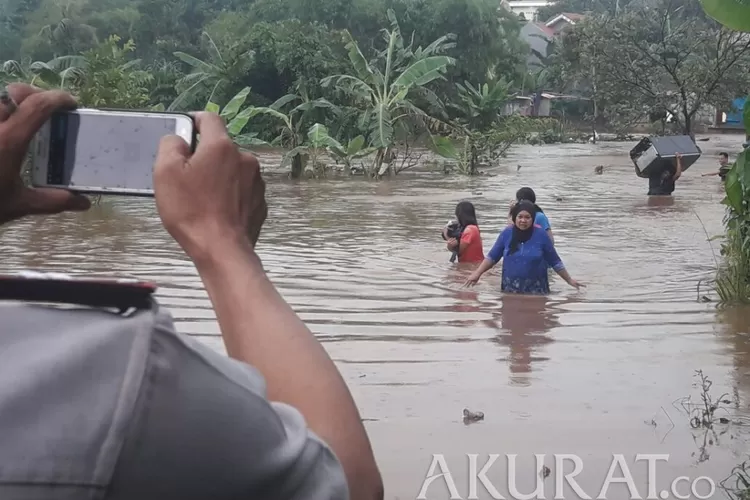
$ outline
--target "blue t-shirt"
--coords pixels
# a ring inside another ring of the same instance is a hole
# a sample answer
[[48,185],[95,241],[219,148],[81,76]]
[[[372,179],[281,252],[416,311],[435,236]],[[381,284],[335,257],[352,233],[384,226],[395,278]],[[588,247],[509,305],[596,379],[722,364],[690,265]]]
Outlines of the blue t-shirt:
[[549,294],[548,266],[557,271],[564,269],[564,264],[555,249],[549,236],[540,225],[535,224],[531,238],[526,243],[521,243],[514,254],[508,255],[514,226],[509,226],[501,232],[492,248],[486,257],[496,263],[503,259],[501,291],[511,293],[534,294]]
[[549,221],[546,215],[542,212],[537,212],[535,216],[534,224],[535,222],[535,224],[540,226],[544,231],[550,230],[551,228]]

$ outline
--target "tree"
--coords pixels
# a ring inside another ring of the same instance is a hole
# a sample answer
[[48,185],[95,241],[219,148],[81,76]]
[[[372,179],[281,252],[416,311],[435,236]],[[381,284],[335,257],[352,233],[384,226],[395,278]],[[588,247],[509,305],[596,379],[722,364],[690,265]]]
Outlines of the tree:
[[386,46],[377,59],[380,65],[372,64],[364,57],[357,42],[347,33],[349,40],[347,47],[352,67],[356,75],[335,75],[324,80],[324,87],[333,84],[351,96],[360,112],[360,128],[366,131],[371,146],[377,149],[374,166],[378,176],[385,175],[390,155],[395,139],[394,129],[413,115],[427,115],[409,100],[409,93],[442,77],[447,67],[455,62],[452,58],[438,54],[450,47],[449,37],[445,36],[435,41],[426,48],[413,49],[411,45],[405,45],[393,11],[388,11],[392,29],[383,31]]
[[596,98],[605,102],[607,107],[636,119],[655,112],[670,113],[684,134],[694,135],[696,114],[706,105],[726,106],[740,92],[746,92],[750,86],[750,38],[721,26],[703,13],[697,0],[658,0],[654,5],[640,5],[616,16],[593,16],[575,25],[569,35],[575,47],[568,43],[567,61],[569,78],[590,81],[589,89],[595,89]]
[[231,47],[223,54],[210,35],[204,31],[202,37],[204,48],[209,55],[205,61],[179,50],[173,54],[191,68],[191,72],[177,82],[177,88],[180,94],[169,106],[169,110],[179,109],[187,105],[195,104],[197,100],[205,99],[205,93],[209,92],[207,100],[214,101],[216,94],[227,95],[232,86],[237,84],[252,67],[254,54],[241,45],[235,45]]
[[142,109],[148,107],[149,99],[149,88],[152,78],[149,73],[138,68],[140,60],[129,60],[128,55],[135,51],[135,44],[130,40],[120,46],[120,37],[112,36],[95,48],[83,53],[86,62],[82,76],[71,89],[83,106],[100,108],[105,107],[131,109]]

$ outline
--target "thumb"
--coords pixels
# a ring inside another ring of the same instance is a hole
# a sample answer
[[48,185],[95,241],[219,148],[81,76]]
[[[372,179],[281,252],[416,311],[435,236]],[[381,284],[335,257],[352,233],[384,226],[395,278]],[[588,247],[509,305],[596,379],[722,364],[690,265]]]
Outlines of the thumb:
[[183,167],[187,162],[191,154],[190,147],[185,140],[178,136],[174,135],[162,137],[154,164],[154,188],[160,183],[160,179],[168,179],[171,177],[170,173],[173,169]]
[[160,142],[155,162],[155,168],[162,168],[169,165],[178,164],[182,165],[188,160],[191,155],[191,151],[190,147],[186,141],[180,137],[175,135],[170,135],[162,138]]
[[21,211],[26,214],[54,214],[67,211],[84,211],[89,209],[91,205],[90,200],[85,196],[62,189],[50,188],[40,188],[38,189],[26,188],[22,194],[20,201]]

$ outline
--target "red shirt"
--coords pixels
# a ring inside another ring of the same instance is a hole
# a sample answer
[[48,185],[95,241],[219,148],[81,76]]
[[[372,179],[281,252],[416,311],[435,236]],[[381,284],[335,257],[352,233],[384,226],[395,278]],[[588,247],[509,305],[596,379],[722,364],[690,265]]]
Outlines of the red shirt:
[[475,225],[469,225],[464,230],[461,237],[460,244],[465,247],[463,251],[459,253],[459,257],[458,259],[460,263],[475,263],[482,262],[484,259],[483,247],[479,228]]

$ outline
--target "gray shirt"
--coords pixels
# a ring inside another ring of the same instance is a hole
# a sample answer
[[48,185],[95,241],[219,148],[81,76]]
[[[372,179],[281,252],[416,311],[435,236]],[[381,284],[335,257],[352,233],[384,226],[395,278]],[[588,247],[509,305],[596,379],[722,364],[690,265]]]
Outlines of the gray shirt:
[[0,498],[17,500],[104,499],[172,500],[209,499],[348,499],[348,490],[342,467],[328,446],[309,430],[301,414],[289,405],[267,401],[264,380],[254,368],[226,357],[187,336],[176,333],[170,316],[157,305],[127,317],[101,309],[69,308],[0,302]]

